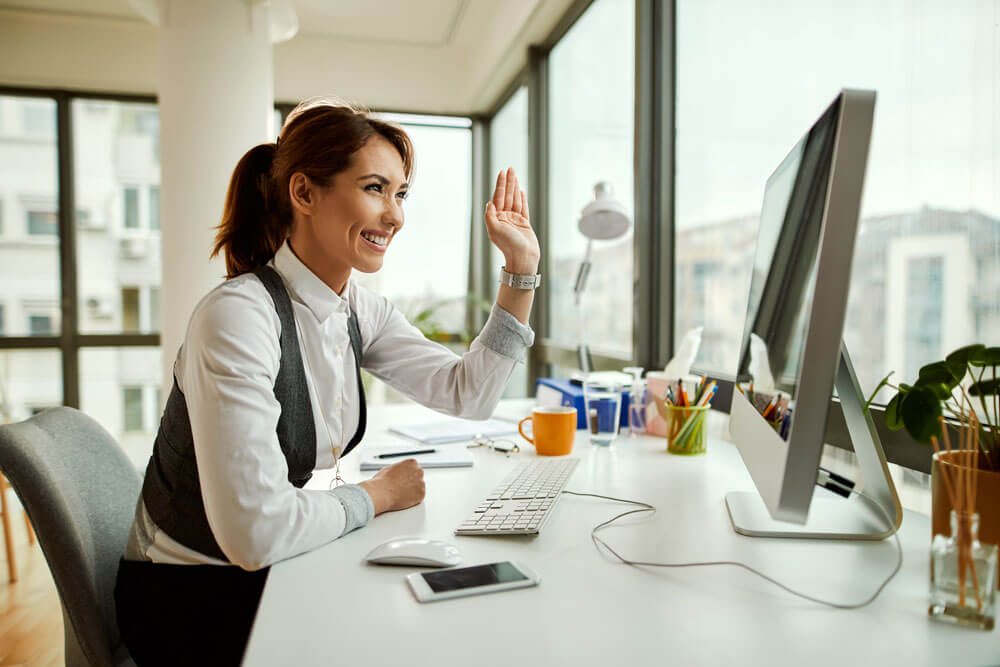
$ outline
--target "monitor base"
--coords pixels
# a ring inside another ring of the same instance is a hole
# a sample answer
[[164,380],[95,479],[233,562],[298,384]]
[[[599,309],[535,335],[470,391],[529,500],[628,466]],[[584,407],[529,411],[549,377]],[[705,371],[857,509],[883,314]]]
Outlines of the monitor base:
[[894,527],[886,527],[886,517],[880,516],[869,501],[854,494],[849,500],[838,497],[822,497],[820,489],[811,501],[808,519],[805,524],[790,523],[772,519],[761,497],[756,492],[730,492],[725,495],[726,506],[734,529],[737,533],[753,537],[769,537],[815,539],[862,540],[880,540],[892,534]]

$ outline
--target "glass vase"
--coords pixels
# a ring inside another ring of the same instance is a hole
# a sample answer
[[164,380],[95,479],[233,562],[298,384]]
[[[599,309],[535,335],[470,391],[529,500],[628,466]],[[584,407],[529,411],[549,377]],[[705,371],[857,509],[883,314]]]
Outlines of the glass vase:
[[950,514],[951,536],[936,535],[932,541],[929,615],[935,619],[991,630],[995,625],[997,577],[997,545],[983,544],[978,541],[979,517],[977,513],[957,512],[953,509]]

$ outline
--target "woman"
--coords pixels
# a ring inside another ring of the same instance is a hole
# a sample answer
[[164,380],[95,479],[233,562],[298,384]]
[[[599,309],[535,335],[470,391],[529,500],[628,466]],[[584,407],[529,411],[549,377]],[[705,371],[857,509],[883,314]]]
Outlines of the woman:
[[353,108],[327,102],[300,104],[287,119],[277,142],[253,147],[238,163],[231,180],[214,251],[225,255],[228,279],[196,305],[174,367],[174,382],[147,470],[115,590],[119,627],[137,664],[196,662],[219,664],[239,662],[270,564],[322,546],[379,515],[418,504],[424,497],[423,472],[413,459],[400,461],[357,485],[342,484],[329,491],[302,489],[314,468],[332,468],[362,439],[366,420],[360,366],[422,404],[461,417],[484,418],[491,414],[517,361],[522,361],[534,337],[528,325],[539,255],[538,242],[530,225],[526,198],[512,170],[499,173],[494,196],[485,211],[486,232],[507,260],[496,304],[480,335],[462,357],[424,338],[389,302],[351,281],[351,271],[377,272],[404,224],[403,206],[413,169],[413,148],[404,131]]

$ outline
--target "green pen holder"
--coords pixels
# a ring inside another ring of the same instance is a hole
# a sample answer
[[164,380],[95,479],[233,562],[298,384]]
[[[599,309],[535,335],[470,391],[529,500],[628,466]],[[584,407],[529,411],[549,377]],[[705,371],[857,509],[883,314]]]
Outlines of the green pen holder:
[[705,421],[711,406],[691,406],[685,407],[669,405],[658,401],[657,408],[666,423],[667,451],[672,454],[685,455],[697,455],[706,453]]

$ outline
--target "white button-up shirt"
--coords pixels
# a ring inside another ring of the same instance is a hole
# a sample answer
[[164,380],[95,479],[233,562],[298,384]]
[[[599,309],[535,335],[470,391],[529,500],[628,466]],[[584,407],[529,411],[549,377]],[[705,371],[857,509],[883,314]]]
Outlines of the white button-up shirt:
[[[339,537],[351,524],[344,503],[330,491],[299,489],[287,482],[287,465],[275,432],[281,409],[273,393],[280,362],[280,322],[269,294],[255,274],[244,274],[221,284],[197,304],[173,370],[189,414],[206,515],[216,541],[231,562],[251,570],[309,551]],[[331,468],[358,428],[360,406],[354,359],[346,326],[351,304],[357,314],[362,342],[362,368],[416,401],[446,414],[475,419],[490,417],[517,362],[523,360],[534,333],[496,305],[481,333],[462,357],[427,339],[386,299],[351,281],[339,296],[297,259],[286,242],[270,263],[282,277],[292,303],[306,373],[316,433],[316,468]],[[126,556],[166,563],[221,564],[218,560],[183,546],[156,527],[140,501]]]

